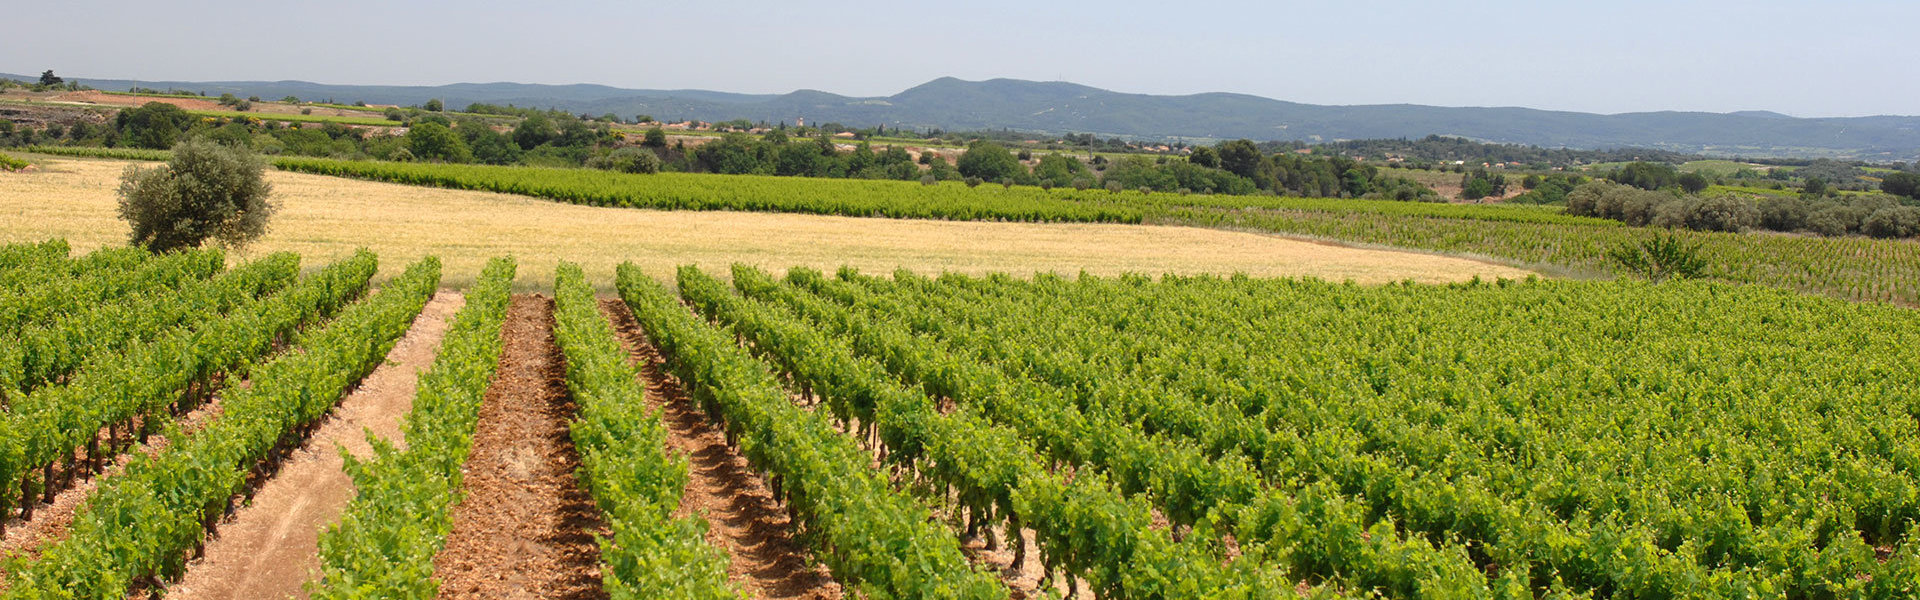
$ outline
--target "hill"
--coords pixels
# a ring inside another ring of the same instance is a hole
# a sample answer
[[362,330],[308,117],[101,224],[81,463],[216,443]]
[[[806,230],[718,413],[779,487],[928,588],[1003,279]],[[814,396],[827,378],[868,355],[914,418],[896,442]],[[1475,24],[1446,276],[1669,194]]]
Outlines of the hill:
[[1512,107],[1442,107],[1404,104],[1345,106],[1310,105],[1241,94],[1218,93],[1172,96],[1123,93],[1070,83],[998,79],[975,82],[943,77],[887,97],[853,97],[808,89],[775,96],[696,90],[627,89],[588,84],[550,85],[507,83],[467,83],[439,86],[357,86],[290,81],[174,82],[70,78],[105,91],[143,87],[278,98],[290,95],[306,99],[410,105],[438,98],[455,107],[477,102],[558,108],[585,114],[649,115],[669,119],[837,122],[857,126],[879,125],[956,130],[1005,129],[1056,134],[1073,132],[1144,139],[1326,141],[1375,138],[1418,138],[1434,134],[1503,143],[1586,149],[1636,147],[1719,155],[1913,160],[1920,157],[1920,117],[1797,118],[1765,111],[1731,113],[1653,112],[1606,115]]

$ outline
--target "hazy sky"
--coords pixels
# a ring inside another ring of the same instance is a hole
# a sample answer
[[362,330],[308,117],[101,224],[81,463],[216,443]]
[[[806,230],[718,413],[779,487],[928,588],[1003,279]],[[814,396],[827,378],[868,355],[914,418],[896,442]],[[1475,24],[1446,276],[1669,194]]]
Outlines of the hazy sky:
[[804,87],[851,95],[888,95],[940,76],[1066,80],[1120,91],[1165,94],[1229,91],[1318,104],[1411,103],[1456,106],[1518,106],[1606,113],[1653,110],[1774,110],[1798,116],[1920,115],[1920,0],[1394,1],[1387,0],[1107,2],[700,1],[696,2],[327,0],[323,2],[61,0],[19,3],[6,11],[13,26],[0,38],[0,71],[146,80],[300,80],[347,84],[428,84],[504,81],[781,93]]

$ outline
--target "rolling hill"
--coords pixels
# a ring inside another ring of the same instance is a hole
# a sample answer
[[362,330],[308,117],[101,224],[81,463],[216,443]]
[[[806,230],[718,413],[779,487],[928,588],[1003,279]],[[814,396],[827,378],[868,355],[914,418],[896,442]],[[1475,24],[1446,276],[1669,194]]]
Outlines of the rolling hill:
[[1920,117],[1796,118],[1763,110],[1734,113],[1654,112],[1606,115],[1509,107],[1441,107],[1406,104],[1339,106],[1301,104],[1242,94],[1216,93],[1171,96],[1122,93],[1070,83],[998,79],[978,82],[943,77],[887,97],[852,97],[808,89],[775,96],[696,90],[627,89],[587,84],[464,83],[441,86],[357,86],[290,81],[176,82],[70,78],[103,90],[124,90],[135,86],[278,98],[290,95],[305,99],[411,105],[438,97],[454,108],[476,102],[558,108],[578,113],[656,116],[671,119],[837,122],[855,126],[880,125],[957,130],[1004,129],[1042,133],[1086,133],[1142,139],[1220,140],[1230,139],[1330,141],[1344,139],[1422,137],[1434,133],[1494,142],[1577,148],[1645,147],[1719,155],[1837,157],[1877,160],[1920,159]]

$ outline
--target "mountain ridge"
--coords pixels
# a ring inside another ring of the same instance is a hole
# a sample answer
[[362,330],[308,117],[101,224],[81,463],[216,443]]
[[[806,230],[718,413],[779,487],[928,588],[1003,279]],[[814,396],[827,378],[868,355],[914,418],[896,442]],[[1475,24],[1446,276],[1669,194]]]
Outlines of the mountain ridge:
[[290,95],[306,99],[410,105],[438,97],[452,108],[478,102],[554,108],[585,114],[648,115],[666,119],[838,122],[848,125],[957,130],[1013,130],[1041,134],[1090,133],[1104,137],[1204,142],[1226,139],[1321,141],[1379,138],[1416,138],[1439,134],[1492,142],[1575,148],[1644,147],[1720,155],[1838,157],[1874,160],[1913,160],[1920,157],[1920,116],[1885,115],[1862,117],[1801,118],[1760,110],[1730,112],[1664,111],[1600,114],[1515,107],[1445,107],[1413,104],[1313,105],[1225,91],[1167,96],[1118,92],[1065,81],[1044,82],[1002,78],[977,81],[940,77],[889,96],[858,97],[805,88],[782,94],[751,94],[695,89],[633,89],[594,84],[461,83],[433,86],[345,85],[290,80],[189,82],[98,79],[68,78],[106,91],[143,87],[278,98]]

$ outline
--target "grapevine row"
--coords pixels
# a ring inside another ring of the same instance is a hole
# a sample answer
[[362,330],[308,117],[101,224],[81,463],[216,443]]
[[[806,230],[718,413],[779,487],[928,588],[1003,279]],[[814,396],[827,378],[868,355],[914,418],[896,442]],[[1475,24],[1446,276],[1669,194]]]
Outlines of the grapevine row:
[[[1058,570],[1087,579],[1106,598],[1263,597],[1294,585],[1245,562],[1224,565],[1198,535],[1179,543],[1151,527],[1151,514],[1145,502],[1127,499],[1100,477],[1064,478],[1046,469],[1032,446],[1010,428],[994,425],[968,410],[942,415],[931,398],[897,384],[876,362],[856,356],[848,345],[769,305],[736,297],[717,281],[691,267],[683,267],[678,278],[680,293],[709,317],[725,323],[807,389],[818,394],[844,422],[849,414],[860,414],[885,443],[885,461],[957,491],[958,505],[968,513],[969,534],[1005,521],[1016,547],[1016,565],[1026,551],[1018,530],[1025,526],[1034,528],[1048,573]],[[736,266],[735,281],[748,288],[772,285],[765,274]]]
[[245,302],[225,316],[199,327],[177,329],[121,355],[109,357],[78,371],[62,385],[39,388],[15,401],[0,419],[0,483],[0,505],[32,510],[34,496],[43,490],[51,499],[55,464],[65,459],[69,478],[77,468],[74,450],[85,446],[87,467],[101,458],[97,433],[111,427],[110,444],[121,442],[139,417],[141,438],[150,433],[169,408],[182,408],[206,396],[218,374],[241,368],[306,323],[333,313],[364,291],[377,265],[373,255],[364,251],[267,298]]
[[[133,250],[128,253],[136,264],[128,266],[103,264],[96,268],[89,268],[74,277],[53,279],[21,287],[0,295],[0,333],[13,334],[27,326],[99,303],[147,290],[169,289],[189,281],[207,278],[225,268],[224,254],[217,250],[196,250],[144,258],[144,251]],[[113,252],[107,256],[119,255],[123,253]]]
[[453,317],[431,368],[419,376],[414,402],[401,429],[407,448],[398,451],[393,444],[370,435],[374,456],[363,461],[347,455],[345,467],[357,492],[340,517],[318,540],[323,574],[310,593],[321,599],[431,599],[439,588],[433,576],[433,561],[451,529],[450,507],[460,499],[462,468],[471,446],[481,402],[497,368],[503,345],[501,327],[506,318],[516,266],[511,258],[495,258],[488,263],[476,284],[466,292],[464,307]]
[[53,263],[65,260],[71,250],[64,238],[55,238],[45,242],[31,243],[16,243],[0,245],[0,281],[4,281],[14,270],[45,264]]
[[234,508],[234,499],[271,461],[293,450],[354,384],[378,366],[437,288],[440,272],[438,260],[430,257],[413,265],[385,285],[379,294],[345,309],[337,319],[301,338],[299,350],[253,369],[250,387],[228,391],[220,415],[200,430],[176,440],[150,458],[138,457],[119,475],[105,479],[76,516],[67,537],[45,549],[40,558],[15,575],[5,598],[121,598],[137,583],[177,577],[191,552],[201,547],[211,526]]
[[757,468],[770,475],[775,494],[784,498],[796,524],[803,528],[822,559],[842,583],[872,598],[1006,598],[1009,591],[992,577],[970,566],[950,532],[928,521],[928,509],[889,489],[888,483],[868,470],[871,459],[867,452],[833,428],[825,416],[796,407],[767,366],[736,346],[730,336],[698,320],[672,294],[629,263],[619,268],[617,287],[637,319],[667,356],[673,372],[701,399],[709,414],[724,419],[730,437]]
[[673,518],[688,480],[687,459],[666,449],[668,432],[657,411],[648,406],[638,370],[627,362],[627,356],[578,265],[563,262],[555,276],[555,339],[565,355],[567,385],[579,410],[570,432],[580,456],[582,480],[606,518],[612,535],[601,539],[602,582],[612,598],[669,598],[695,600],[741,599],[746,596],[728,582],[726,555],[705,541],[706,522],[697,516]]
[[298,273],[299,257],[291,253],[277,253],[203,281],[190,281],[175,289],[163,289],[135,294],[113,303],[94,305],[44,324],[29,327],[20,333],[16,343],[0,347],[0,398],[31,390],[43,384],[61,379],[95,357],[110,357],[127,346],[145,341],[175,327],[189,327],[224,313],[253,298],[269,294],[293,282]]
[[[1396,595],[1443,594],[1482,597],[1494,593],[1460,548],[1433,544],[1416,536],[1401,535],[1391,526],[1366,528],[1365,507],[1345,501],[1324,485],[1264,487],[1250,464],[1240,457],[1211,458],[1196,447],[1144,433],[1105,413],[1080,411],[1059,391],[1005,375],[970,355],[945,353],[937,341],[918,338],[888,316],[914,312],[901,306],[865,307],[857,313],[810,300],[800,294],[774,294],[775,288],[765,285],[742,288],[751,297],[778,297],[795,310],[849,338],[862,354],[879,359],[892,373],[930,393],[976,407],[994,420],[1017,429],[1057,463],[1098,468],[1113,478],[1123,491],[1146,494],[1175,523],[1235,532],[1245,551],[1285,562],[1293,574],[1333,582],[1344,587],[1382,590]],[[856,287],[831,282],[809,269],[790,269],[789,279],[800,287],[854,304],[864,297]],[[1499,582],[1501,590],[1513,589],[1517,574],[1508,573]]]
[[[1817,597],[1841,583],[1888,579],[1859,537],[1819,541],[1814,532],[1858,528],[1870,540],[1904,540],[1903,530],[1913,521],[1911,438],[1896,437],[1902,427],[1868,414],[1847,413],[1844,429],[1793,432],[1795,454],[1801,449],[1894,445],[1891,466],[1871,456],[1760,461],[1728,481],[1726,470],[1693,458],[1711,447],[1713,455],[1753,460],[1782,450],[1746,450],[1759,429],[1724,438],[1710,401],[1647,405],[1634,412],[1697,413],[1713,420],[1665,424],[1693,430],[1689,445],[1619,439],[1607,430],[1608,412],[1568,412],[1586,402],[1576,397],[1537,404],[1511,404],[1525,395],[1617,395],[1613,389],[1580,390],[1591,378],[1532,366],[1510,370],[1483,350],[1457,347],[1457,340],[1500,340],[1501,351],[1534,338],[1578,331],[1558,318],[1507,323],[1505,315],[1575,303],[1605,307],[1615,302],[1589,297],[1595,291],[1633,294],[1636,314],[1662,315],[1676,307],[1701,313],[1682,320],[1709,335],[1727,325],[1719,314],[1765,317],[1781,299],[1830,316],[1833,330],[1856,332],[1887,329],[1886,325],[1847,324],[1863,314],[1911,318],[1900,308],[1855,306],[1757,289],[1730,296],[1721,285],[1660,288],[1664,295],[1630,286],[1575,284],[1387,288],[1378,290],[1288,282],[1171,278],[1162,283],[1084,278],[1075,284],[1041,277],[1032,285],[944,276],[937,288],[908,275],[893,284],[859,277],[870,289],[921,288],[912,301],[945,307],[916,321],[937,330],[941,324],[1004,321],[1003,327],[967,333],[961,325],[941,332],[1075,392],[1079,398],[1142,418],[1142,425],[1184,432],[1215,447],[1271,458],[1261,464],[1269,478],[1312,478],[1337,482],[1349,494],[1365,494],[1381,512],[1403,515],[1408,526],[1437,535],[1487,543],[1487,552],[1500,563],[1527,556],[1551,569],[1536,572],[1577,586],[1643,591],[1709,589],[1711,585],[1774,589],[1794,597]],[[1846,366],[1830,359],[1807,364],[1767,348],[1777,339],[1783,345],[1805,345],[1823,337],[1817,331],[1746,331],[1741,345],[1778,369],[1769,378],[1808,377],[1800,392],[1817,396],[1838,381],[1817,373]],[[1745,511],[1728,511],[1723,492],[1789,477],[1806,499],[1780,504],[1750,486]],[[1671,366],[1644,362],[1632,348],[1611,351],[1612,376],[1656,377]],[[1817,441],[1837,433],[1867,428],[1886,431],[1874,439]],[[1857,398],[1899,398],[1902,378],[1867,387],[1887,388]],[[1492,391],[1508,408],[1483,403],[1488,374],[1504,380]],[[1661,383],[1678,389],[1713,390],[1709,381]],[[1470,300],[1445,307],[1444,313],[1419,306],[1434,299]],[[1064,308],[1039,319],[1013,319],[1038,307]],[[1643,472],[1628,465],[1649,458],[1671,466]],[[1438,410],[1431,398],[1451,398],[1467,410]],[[1266,315],[1289,315],[1282,324],[1248,328]],[[1596,342],[1556,341],[1589,352]],[[1481,376],[1459,370],[1462,360],[1476,364]],[[1381,344],[1392,358],[1368,357]],[[1699,346],[1698,338],[1681,336],[1683,346]],[[1351,365],[1352,379],[1340,380],[1340,369]],[[1773,403],[1792,415],[1795,403]],[[1711,301],[1688,297],[1713,291]]]

